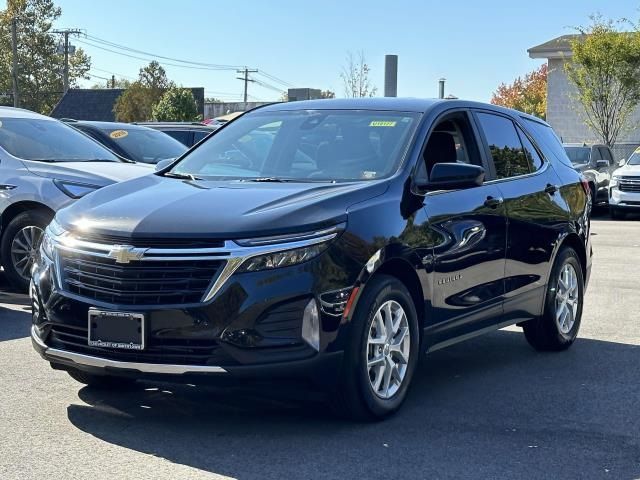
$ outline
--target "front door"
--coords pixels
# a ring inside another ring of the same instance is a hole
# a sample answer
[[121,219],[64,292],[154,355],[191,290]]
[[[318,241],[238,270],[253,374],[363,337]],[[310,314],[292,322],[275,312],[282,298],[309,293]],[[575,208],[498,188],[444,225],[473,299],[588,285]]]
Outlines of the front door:
[[[442,344],[453,337],[462,337],[498,323],[501,316],[504,291],[505,252],[507,227],[503,201],[500,190],[494,185],[487,184],[463,190],[430,192],[425,196],[424,205],[428,218],[428,235],[432,248],[429,258],[424,259],[427,270],[431,272],[430,299],[426,313],[426,328],[434,343]],[[478,138],[467,111],[451,113],[438,122],[426,144],[423,155],[427,176],[435,163],[464,162],[485,166],[488,181],[491,175],[478,147]]]

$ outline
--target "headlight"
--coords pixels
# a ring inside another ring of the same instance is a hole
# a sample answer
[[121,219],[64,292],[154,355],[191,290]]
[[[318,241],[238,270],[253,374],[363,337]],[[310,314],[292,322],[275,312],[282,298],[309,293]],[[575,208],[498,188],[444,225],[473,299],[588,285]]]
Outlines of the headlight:
[[76,199],[80,198],[102,187],[99,186],[59,180],[54,180],[54,184],[64,193],[70,197]]
[[326,248],[328,243],[325,243],[284,251],[265,254],[250,258],[245,261],[238,270],[239,273],[244,272],[250,272],[269,269],[291,266],[305,262],[316,257]]
[[44,255],[51,260],[53,260],[55,252],[55,246],[56,240],[62,237],[68,233],[63,229],[54,219],[45,230],[41,243],[41,250]]

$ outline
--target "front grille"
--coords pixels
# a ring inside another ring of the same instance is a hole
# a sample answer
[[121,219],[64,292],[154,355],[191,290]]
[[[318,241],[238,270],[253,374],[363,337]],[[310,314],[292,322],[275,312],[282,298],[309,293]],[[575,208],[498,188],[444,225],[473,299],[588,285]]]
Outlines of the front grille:
[[158,248],[220,248],[224,246],[224,241],[216,239],[190,238],[175,238],[153,237],[128,237],[113,235],[109,235],[85,233],[74,234],[75,238],[83,241],[114,245],[130,245],[135,247]]
[[219,343],[214,340],[208,340],[164,339],[152,336],[147,339],[147,344],[144,351],[137,351],[121,350],[88,346],[87,341],[87,328],[53,324],[51,328],[47,342],[50,347],[72,352],[96,356],[107,359],[128,362],[135,362],[165,364],[192,365],[234,365],[238,363],[220,347]]
[[618,187],[619,191],[640,193],[640,177],[622,177],[618,183]]
[[118,305],[144,306],[153,305],[174,305],[198,303],[225,261],[223,260],[194,260],[190,259],[168,260],[157,259],[131,262],[126,264],[117,264],[114,259],[84,253],[61,251],[59,267],[63,288],[70,293],[101,302]]

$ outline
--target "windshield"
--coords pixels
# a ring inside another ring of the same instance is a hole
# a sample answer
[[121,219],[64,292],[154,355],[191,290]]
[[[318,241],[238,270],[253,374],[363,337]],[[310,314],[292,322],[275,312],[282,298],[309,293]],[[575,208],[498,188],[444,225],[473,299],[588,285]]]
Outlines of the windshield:
[[0,117],[0,146],[10,154],[21,159],[54,162],[87,161],[95,160],[110,161],[120,161],[112,152],[80,132],[56,120],[25,118],[8,118]]
[[590,161],[591,147],[564,147],[567,154],[573,165],[581,165],[588,164]]
[[151,129],[138,127],[129,129],[103,129],[104,133],[106,134],[128,154],[129,158],[138,162],[151,163],[157,163],[164,159],[171,158],[175,158],[183,154],[188,149],[185,145],[163,132]]
[[628,165],[640,165],[640,152],[638,148],[629,158],[626,163]]
[[271,181],[332,181],[373,180],[389,176],[397,170],[418,122],[419,114],[402,112],[343,110],[300,110],[296,111],[260,112],[244,115],[219,131],[190,153],[173,169],[171,173],[205,178]]

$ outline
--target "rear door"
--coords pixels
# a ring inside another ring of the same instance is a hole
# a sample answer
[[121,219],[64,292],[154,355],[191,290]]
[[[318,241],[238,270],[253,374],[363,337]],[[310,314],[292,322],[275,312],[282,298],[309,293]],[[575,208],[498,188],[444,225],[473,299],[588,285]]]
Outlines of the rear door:
[[505,300],[504,305],[505,321],[530,318],[540,314],[551,259],[558,237],[558,226],[567,222],[568,218],[566,203],[560,193],[559,186],[560,180],[551,166],[543,157],[527,132],[510,117],[487,111],[475,111],[475,117],[482,133],[485,150],[494,163],[496,179],[490,183],[499,189],[504,200],[507,219],[507,239],[505,273]]

